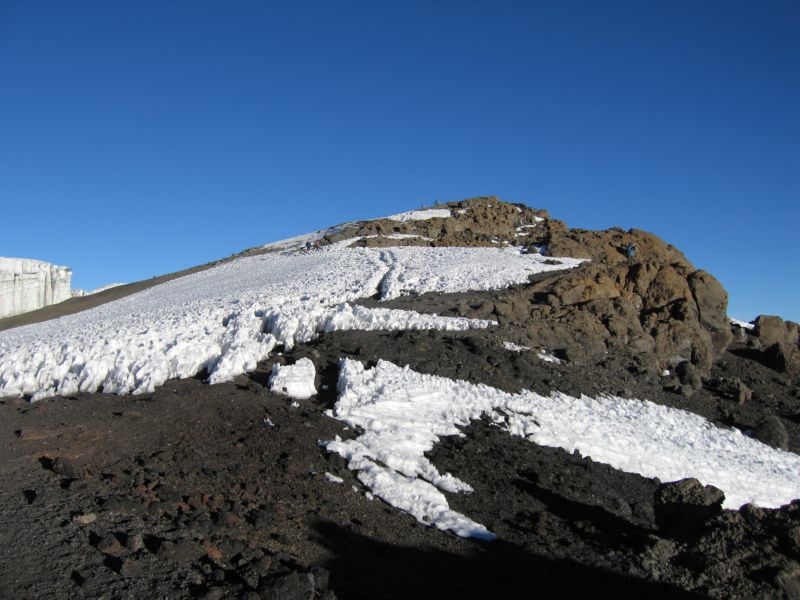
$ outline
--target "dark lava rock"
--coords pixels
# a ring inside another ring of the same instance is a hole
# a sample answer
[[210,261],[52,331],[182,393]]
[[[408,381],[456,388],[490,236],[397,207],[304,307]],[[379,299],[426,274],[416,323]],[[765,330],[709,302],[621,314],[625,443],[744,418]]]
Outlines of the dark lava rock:
[[765,418],[754,430],[755,437],[760,441],[775,448],[783,450],[788,450],[789,446],[789,438],[787,430],[781,419],[774,414]]
[[268,600],[311,600],[315,595],[315,577],[310,573],[302,573],[294,571],[287,574],[279,575],[270,578],[261,586],[260,590],[262,597]]
[[701,527],[705,522],[721,513],[725,494],[720,490],[712,486],[703,486],[697,479],[689,478],[680,481],[662,484],[656,491],[654,507],[656,522],[660,529],[676,537],[682,537],[694,530]]
[[688,361],[683,361],[677,365],[675,370],[681,384],[688,386],[696,390],[702,388],[702,379],[695,366]]
[[183,540],[176,543],[166,541],[162,543],[158,553],[159,558],[173,561],[182,564],[188,564],[200,557],[205,553],[200,545],[190,540]]
[[785,372],[789,369],[790,361],[789,353],[786,346],[782,342],[777,342],[763,350],[763,357],[765,364],[766,364],[778,372]]
[[100,540],[97,545],[97,549],[104,554],[111,556],[118,556],[124,552],[124,548],[115,534],[108,534]]
[[57,457],[52,465],[52,470],[58,474],[71,479],[76,479],[81,477],[82,473],[82,469],[73,461],[64,457]]
[[272,522],[273,516],[271,512],[265,509],[256,509],[251,515],[250,519],[253,525],[257,529],[265,529],[269,528]]
[[791,322],[786,322],[778,316],[760,315],[754,321],[755,326],[753,332],[761,341],[764,347],[777,343],[790,344],[798,344],[797,333],[797,325]]
[[133,559],[128,558],[123,560],[120,566],[119,570],[119,574],[124,577],[134,577],[139,575],[141,571],[141,562]]
[[132,533],[127,536],[126,543],[126,548],[132,552],[135,552],[145,547],[144,540],[144,536],[140,533]]

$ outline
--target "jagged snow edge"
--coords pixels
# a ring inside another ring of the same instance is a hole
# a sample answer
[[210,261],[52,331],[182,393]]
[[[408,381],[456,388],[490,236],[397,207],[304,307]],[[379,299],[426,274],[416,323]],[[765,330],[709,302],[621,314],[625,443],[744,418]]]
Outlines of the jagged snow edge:
[[724,508],[735,508],[747,503],[774,508],[800,497],[800,456],[771,448],[732,429],[719,428],[702,417],[689,412],[644,401],[613,396],[576,398],[559,392],[545,397],[530,391],[512,394],[481,384],[422,374],[382,360],[370,370],[357,361],[346,359],[341,362],[338,399],[332,416],[364,432],[354,439],[324,442],[323,447],[344,457],[361,481],[376,495],[425,523],[453,531],[460,536],[490,539],[493,535],[482,525],[451,509],[443,492],[471,492],[471,486],[447,473],[443,475],[425,456],[444,435],[463,435],[459,429],[486,414],[502,429],[540,445],[578,452],[623,471],[671,481],[692,477],[721,489],[725,494]]
[[350,306],[351,301],[381,293],[383,298],[393,298],[406,293],[444,292],[495,289],[526,281],[531,273],[575,267],[581,261],[563,258],[560,265],[546,264],[539,255],[524,255],[516,249],[462,248],[435,248],[351,249],[335,246],[312,253],[288,252],[241,258],[60,319],[0,332],[0,397],[30,395],[35,399],[80,392],[149,393],[168,379],[190,377],[207,368],[211,383],[226,381],[252,369],[280,343],[288,346],[311,340],[320,333],[344,329],[462,329],[490,326],[492,322]]

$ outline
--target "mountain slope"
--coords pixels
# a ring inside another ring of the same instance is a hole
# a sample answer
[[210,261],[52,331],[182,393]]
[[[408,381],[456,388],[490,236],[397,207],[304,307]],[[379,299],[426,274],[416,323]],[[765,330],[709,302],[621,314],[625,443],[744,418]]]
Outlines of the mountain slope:
[[[432,209],[346,225],[247,251],[207,270],[160,285],[78,315],[0,334],[0,387],[3,391],[1,443],[6,450],[0,498],[4,546],[17,550],[0,570],[0,588],[13,596],[134,595],[234,597],[252,593],[351,597],[518,596],[535,589],[545,596],[698,593],[718,597],[794,594],[798,583],[798,503],[778,509],[721,510],[776,490],[776,505],[799,495],[795,454],[773,450],[748,436],[797,452],[796,325],[763,317],[751,331],[727,323],[725,290],[673,248],[644,231],[573,231],[541,211],[478,198]],[[282,395],[286,380],[319,392],[302,401]],[[663,486],[653,475],[671,479],[693,475],[728,491],[728,495],[690,480]],[[494,541],[460,538],[417,521],[465,533],[490,531]],[[651,415],[666,415],[660,429],[649,431]],[[705,444],[722,443],[712,464]],[[657,437],[669,426],[671,451]],[[484,529],[459,529],[462,517]],[[638,248],[633,261],[624,256],[629,242]],[[652,470],[660,460],[677,471]]]

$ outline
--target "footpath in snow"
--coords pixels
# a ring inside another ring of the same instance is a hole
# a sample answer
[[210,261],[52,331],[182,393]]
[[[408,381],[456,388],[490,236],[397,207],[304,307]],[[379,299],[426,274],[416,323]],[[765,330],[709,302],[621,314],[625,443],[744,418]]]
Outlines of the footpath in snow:
[[732,429],[721,429],[698,415],[648,402],[614,397],[576,398],[558,392],[546,397],[529,391],[514,395],[491,387],[422,374],[381,360],[372,370],[353,360],[343,360],[338,387],[340,395],[332,415],[364,433],[354,439],[329,441],[325,447],[347,459],[349,468],[355,470],[360,481],[384,501],[413,515],[421,522],[452,531],[461,536],[490,539],[494,536],[482,525],[451,509],[443,492],[472,492],[471,485],[448,474],[442,474],[425,456],[442,436],[462,435],[461,428],[487,414],[499,428],[540,445],[578,452],[620,470],[669,481],[692,477],[725,491],[724,507],[735,509],[748,502],[765,507],[778,507],[800,497],[800,455],[773,449]]
[[350,305],[352,301],[377,295],[385,300],[409,293],[442,292],[497,289],[526,281],[532,273],[575,267],[581,260],[560,258],[561,264],[545,264],[546,257],[522,254],[518,249],[468,248],[347,248],[338,244],[313,252],[277,252],[239,259],[153,287],[90,310],[51,321],[0,332],[0,397],[29,395],[34,399],[80,392],[135,393],[150,392],[170,378],[187,378],[207,369],[210,383],[223,382],[254,368],[278,343],[289,347],[312,339],[320,333],[344,329],[374,330],[415,329],[461,330],[491,326],[491,321],[436,316],[401,310],[371,309]]

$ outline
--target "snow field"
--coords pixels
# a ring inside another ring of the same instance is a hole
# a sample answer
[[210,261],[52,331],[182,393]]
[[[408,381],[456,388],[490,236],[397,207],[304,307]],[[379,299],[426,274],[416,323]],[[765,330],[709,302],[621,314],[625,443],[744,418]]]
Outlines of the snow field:
[[[525,283],[529,274],[573,268],[583,263],[585,259],[557,258],[562,264],[545,264],[549,257],[533,254],[521,254],[519,248],[426,248],[420,253],[417,248],[391,248],[391,263],[380,287],[381,298],[386,300],[413,293],[418,294],[430,292],[455,292],[500,289],[514,283]],[[473,250],[483,250],[491,253],[497,260],[483,260],[481,251],[473,254]]]
[[644,401],[613,397],[577,398],[556,392],[547,397],[531,392],[510,394],[485,385],[426,375],[382,361],[369,371],[358,361],[343,360],[338,387],[340,395],[333,416],[364,432],[355,439],[343,441],[339,439],[323,444],[328,450],[341,455],[371,492],[423,522],[465,537],[492,538],[484,526],[450,509],[444,492],[471,492],[471,486],[447,473],[443,474],[424,456],[443,435],[463,435],[459,429],[486,414],[502,429],[535,443],[579,453],[620,470],[669,481],[692,477],[725,491],[724,508],[737,508],[746,503],[775,508],[800,497],[800,456],[774,449],[741,434],[737,429],[720,429],[698,415]]
[[[350,249],[336,245],[310,253],[299,252],[275,253],[237,259],[154,287],[99,307],[59,319],[0,332],[0,397],[29,395],[34,399],[80,392],[149,393],[169,379],[192,377],[206,368],[211,383],[226,381],[255,368],[280,342],[290,349],[295,343],[309,341],[320,333],[344,329],[464,329],[489,326],[494,322],[426,315],[410,311],[362,308],[348,303],[378,294],[385,299],[413,293],[495,289],[526,281],[530,274],[554,268],[537,255],[524,255],[514,249],[409,247],[381,249],[363,248]],[[563,269],[579,263],[565,258]]]

